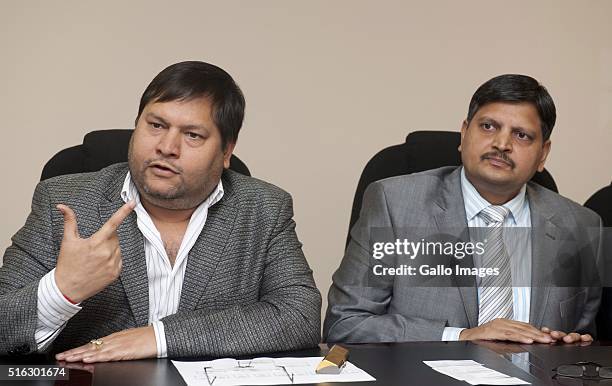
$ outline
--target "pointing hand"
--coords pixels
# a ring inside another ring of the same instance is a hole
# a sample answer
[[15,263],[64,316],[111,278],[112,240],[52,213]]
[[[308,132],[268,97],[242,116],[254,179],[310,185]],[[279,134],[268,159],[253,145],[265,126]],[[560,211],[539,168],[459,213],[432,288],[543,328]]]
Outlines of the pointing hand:
[[122,268],[122,259],[119,241],[116,231],[119,226],[135,207],[135,201],[130,201],[117,210],[103,226],[89,238],[81,238],[79,234],[76,215],[72,209],[62,204],[57,205],[57,209],[61,211],[64,217],[64,232],[55,272],[55,280],[61,292],[72,301],[79,303],[101,291],[118,278]]

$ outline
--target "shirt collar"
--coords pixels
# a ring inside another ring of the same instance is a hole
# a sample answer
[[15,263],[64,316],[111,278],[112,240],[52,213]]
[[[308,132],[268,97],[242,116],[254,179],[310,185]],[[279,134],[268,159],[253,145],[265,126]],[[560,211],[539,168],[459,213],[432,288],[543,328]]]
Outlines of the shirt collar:
[[[125,178],[122,189],[121,193],[121,197],[124,202],[128,202],[132,199],[136,200],[137,205],[141,205],[139,192],[136,187],[131,178],[130,172],[128,171]],[[204,205],[210,207],[219,201],[220,201],[224,194],[223,184],[222,184],[221,178],[214,191],[208,196],[206,200],[201,203],[198,208]]]
[[[476,216],[485,208],[491,205],[493,205],[481,196],[476,189],[466,177],[464,167],[461,167],[461,187],[464,200],[467,222],[471,221]],[[516,196],[509,201],[502,205],[510,211],[510,216],[515,224],[520,224],[528,213],[529,209],[526,197],[526,184],[524,184]]]

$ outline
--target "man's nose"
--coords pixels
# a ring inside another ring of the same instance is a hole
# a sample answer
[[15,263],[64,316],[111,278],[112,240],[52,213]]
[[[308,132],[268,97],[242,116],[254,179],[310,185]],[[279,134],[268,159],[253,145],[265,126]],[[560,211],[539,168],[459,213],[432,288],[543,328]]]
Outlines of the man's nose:
[[157,153],[166,157],[172,157],[177,158],[180,156],[181,138],[181,134],[180,130],[176,129],[170,128],[161,136],[156,149]]
[[493,146],[503,152],[507,152],[512,150],[512,131],[509,129],[503,128],[497,131],[493,142]]

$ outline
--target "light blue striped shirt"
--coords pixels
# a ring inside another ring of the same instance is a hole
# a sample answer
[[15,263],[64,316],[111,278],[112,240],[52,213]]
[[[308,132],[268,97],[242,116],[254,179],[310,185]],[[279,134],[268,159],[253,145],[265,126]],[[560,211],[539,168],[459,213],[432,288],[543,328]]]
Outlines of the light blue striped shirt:
[[[529,285],[531,277],[531,239],[530,235],[531,221],[529,202],[526,196],[526,184],[514,198],[502,205],[511,212],[505,219],[503,226],[517,228],[515,232],[504,232],[504,242],[510,258],[513,287],[513,320],[529,323],[530,301],[531,289]],[[487,227],[486,223],[478,214],[485,208],[491,205],[488,201],[481,196],[473,185],[468,180],[462,166],[461,175],[461,187],[463,196],[468,227]],[[464,327],[451,326],[444,329],[442,337],[442,341],[451,341],[458,340],[460,334]],[[474,262],[475,267],[480,266],[479,258],[475,255]],[[478,297],[480,298],[481,288],[478,286]],[[477,284],[481,281],[477,279]]]

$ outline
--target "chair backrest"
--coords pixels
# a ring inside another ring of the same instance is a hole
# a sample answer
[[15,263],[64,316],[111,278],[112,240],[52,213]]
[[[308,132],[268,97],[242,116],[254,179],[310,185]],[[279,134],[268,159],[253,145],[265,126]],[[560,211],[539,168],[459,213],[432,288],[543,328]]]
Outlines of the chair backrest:
[[612,184],[601,189],[595,193],[585,202],[584,206],[589,208],[599,214],[602,219],[603,225],[605,227],[612,227]]
[[[409,134],[404,143],[385,148],[372,157],[363,170],[355,192],[349,226],[349,234],[346,241],[347,245],[350,238],[350,230],[358,219],[362,204],[363,193],[369,184],[375,181],[394,176],[409,174],[446,166],[461,166],[461,157],[458,147],[460,143],[460,133],[447,131],[416,131]],[[558,192],[556,184],[548,171],[544,170],[541,174],[537,172],[531,180],[553,191]]]
[[[133,130],[127,129],[111,129],[105,130],[92,131],[84,136],[83,144],[67,148],[62,150],[53,156],[44,166],[41,176],[41,181],[59,175],[97,171],[112,164],[127,161],[128,146]],[[250,172],[246,165],[236,156],[232,155],[230,162],[230,169],[245,175],[250,176]]]
[[[605,234],[608,238],[612,237],[612,233],[610,227],[612,227],[612,184],[601,189],[595,193],[586,201],[584,205],[599,214],[602,219],[603,226],[607,228]],[[598,340],[612,340],[612,287],[603,287],[602,298],[596,323],[597,323]],[[607,275],[611,274],[610,266],[611,256],[605,252],[603,253],[604,261],[604,274]],[[604,281],[607,285],[610,280],[606,278]],[[610,239],[607,243],[610,244]]]

